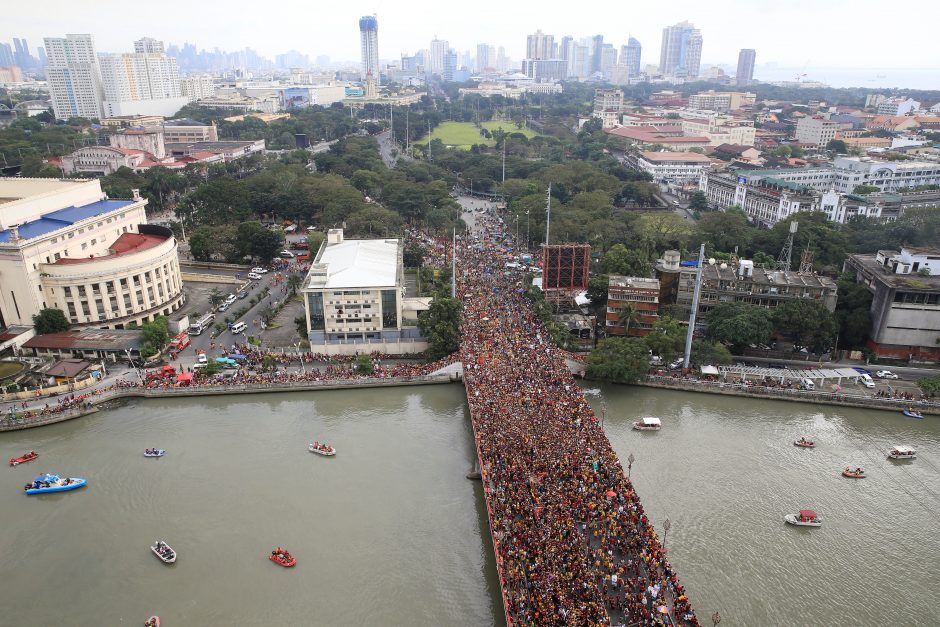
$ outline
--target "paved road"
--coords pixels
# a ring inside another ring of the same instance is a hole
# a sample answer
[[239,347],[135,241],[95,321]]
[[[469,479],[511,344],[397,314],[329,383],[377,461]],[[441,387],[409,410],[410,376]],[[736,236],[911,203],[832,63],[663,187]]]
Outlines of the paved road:
[[[412,160],[409,156],[404,154],[398,144],[392,140],[390,129],[380,133],[375,136],[378,142],[381,156],[387,167],[391,169],[396,166],[398,159]],[[398,151],[397,157],[392,155],[393,149]]]

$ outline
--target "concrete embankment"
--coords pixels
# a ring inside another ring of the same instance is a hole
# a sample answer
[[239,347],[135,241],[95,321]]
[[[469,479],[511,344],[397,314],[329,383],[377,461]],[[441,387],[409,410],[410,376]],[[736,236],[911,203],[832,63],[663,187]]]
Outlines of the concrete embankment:
[[853,407],[874,410],[898,412],[912,407],[916,411],[922,414],[940,415],[940,403],[927,403],[898,399],[891,399],[834,393],[825,393],[788,389],[745,387],[738,384],[724,384],[712,382],[699,382],[676,380],[665,378],[650,378],[635,384],[641,386],[683,391],[774,400]]
[[441,384],[461,382],[460,374],[448,373],[408,377],[339,380],[329,381],[295,382],[215,386],[201,386],[166,388],[142,388],[138,387],[118,388],[90,396],[86,399],[87,405],[72,411],[41,416],[31,419],[11,420],[7,418],[0,419],[0,431],[10,431],[42,426],[69,420],[97,412],[100,406],[130,398],[177,398],[224,395],[275,393],[392,387]]

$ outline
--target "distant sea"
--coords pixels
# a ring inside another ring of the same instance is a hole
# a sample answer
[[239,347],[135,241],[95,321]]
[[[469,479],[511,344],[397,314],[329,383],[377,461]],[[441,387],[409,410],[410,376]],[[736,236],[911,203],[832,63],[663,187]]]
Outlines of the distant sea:
[[805,68],[770,66],[757,66],[754,72],[754,79],[764,82],[793,81],[799,75],[804,75],[801,80],[821,82],[836,88],[858,87],[876,89],[890,88],[928,90],[940,90],[940,68],[876,68],[809,67]]

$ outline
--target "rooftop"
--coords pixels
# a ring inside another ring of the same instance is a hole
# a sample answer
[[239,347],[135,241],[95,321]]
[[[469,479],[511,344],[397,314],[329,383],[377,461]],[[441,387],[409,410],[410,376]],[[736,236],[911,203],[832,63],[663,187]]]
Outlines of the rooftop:
[[[85,205],[68,207],[44,215],[39,219],[24,223],[18,226],[19,237],[23,239],[33,239],[72,225],[88,218],[109,213],[123,209],[137,202],[133,200],[101,200]],[[0,230],[0,243],[9,243],[11,238],[11,229]]]
[[[897,274],[885,267],[876,260],[876,256],[871,254],[865,255],[853,254],[847,259],[855,266],[871,274],[876,280],[892,289],[908,291],[915,290],[921,292],[940,292],[940,275],[932,276],[922,276],[918,274]],[[896,251],[886,251],[892,254],[897,254]],[[925,254],[919,252],[915,254]],[[912,249],[907,249],[912,252]]]
[[109,248],[110,254],[93,257],[64,257],[56,261],[55,264],[71,264],[105,260],[119,257],[140,252],[154,247],[165,241],[166,237],[151,234],[123,233]]
[[23,348],[58,349],[89,350],[113,350],[122,351],[126,349],[138,350],[141,343],[141,332],[137,330],[116,330],[82,329],[71,331],[38,335],[32,338],[23,344]]
[[90,362],[79,359],[64,359],[57,362],[48,369],[44,374],[56,377],[74,377],[93,365]]
[[[394,287],[397,283],[399,255],[399,239],[382,239],[380,240],[345,240],[339,243],[329,244],[323,247],[305,282],[308,288],[321,289],[346,288]],[[326,266],[326,283],[312,282],[310,278],[317,266]]]
[[667,162],[672,161],[690,161],[702,163],[711,163],[710,159],[704,155],[692,152],[671,152],[669,151],[655,152],[644,151],[640,153],[647,161]]

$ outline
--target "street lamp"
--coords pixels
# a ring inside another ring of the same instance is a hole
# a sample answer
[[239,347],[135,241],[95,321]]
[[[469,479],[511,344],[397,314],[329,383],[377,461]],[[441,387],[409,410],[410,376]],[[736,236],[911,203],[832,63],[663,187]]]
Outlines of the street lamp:
[[529,220],[530,211],[527,209],[525,213],[526,214],[527,222],[527,234],[526,245],[526,249],[527,251],[529,247],[530,235],[530,218]]
[[602,430],[604,427],[607,410],[607,406],[606,402],[602,401],[601,404],[602,422],[601,420],[602,426]]
[[298,341],[295,345],[298,351],[302,368],[303,373],[304,375],[306,374],[304,361],[303,355],[300,351],[300,342]]
[[518,249],[519,241],[518,243],[519,235],[519,216],[518,213],[515,217],[516,227],[516,235],[515,240],[516,246]]
[[632,469],[632,465],[635,460],[634,454],[630,453],[627,459],[628,459],[628,481],[630,478],[630,474]]
[[671,528],[671,524],[670,519],[666,518],[663,524],[664,533],[663,542],[663,547],[665,550],[666,544],[666,540],[668,532]]

